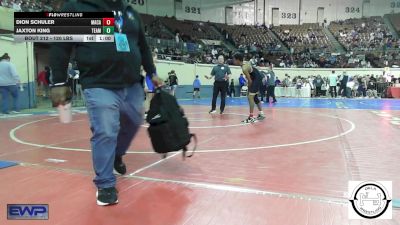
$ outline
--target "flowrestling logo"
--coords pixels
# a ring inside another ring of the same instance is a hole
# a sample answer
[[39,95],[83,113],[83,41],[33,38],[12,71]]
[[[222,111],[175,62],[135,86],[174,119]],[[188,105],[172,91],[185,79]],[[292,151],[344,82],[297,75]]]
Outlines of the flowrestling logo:
[[349,197],[350,202],[349,207],[349,219],[392,219],[392,181],[377,181],[379,182],[371,181],[364,182],[362,181],[349,181],[349,193],[351,194]]

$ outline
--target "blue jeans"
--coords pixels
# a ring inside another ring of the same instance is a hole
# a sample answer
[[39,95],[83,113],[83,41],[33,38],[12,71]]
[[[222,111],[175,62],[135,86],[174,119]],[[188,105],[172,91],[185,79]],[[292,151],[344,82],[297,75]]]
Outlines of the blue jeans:
[[2,98],[2,105],[1,109],[2,113],[7,114],[9,113],[9,96],[10,94],[13,98],[13,106],[15,111],[19,111],[19,103],[18,105],[19,99],[19,90],[17,86],[18,85],[12,85],[10,86],[0,86],[0,91]]
[[92,155],[93,166],[96,175],[93,181],[98,188],[105,188],[114,187],[116,183],[116,178],[113,172],[114,160],[116,155],[121,156],[125,154],[140,127],[143,122],[143,109],[144,93],[142,85],[138,83],[128,88],[114,90],[99,88],[93,88],[84,90],[85,99],[91,126],[91,130],[93,135],[91,139]]

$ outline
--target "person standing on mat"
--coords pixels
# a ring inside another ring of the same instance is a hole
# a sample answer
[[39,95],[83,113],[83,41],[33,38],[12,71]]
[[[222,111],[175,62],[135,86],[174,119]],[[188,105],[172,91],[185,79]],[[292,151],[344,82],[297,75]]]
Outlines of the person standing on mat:
[[231,97],[235,97],[235,90],[234,79],[231,79],[231,81],[229,87],[229,96]]
[[271,103],[276,103],[277,101],[275,95],[275,74],[273,70],[273,66],[271,63],[269,66],[269,71],[267,73],[267,95],[266,102],[269,103],[271,97],[273,98],[273,102]]
[[260,88],[260,96],[261,100],[260,98],[262,105],[264,102],[264,97],[267,101],[268,100],[267,97],[266,93],[267,91],[267,87],[268,83],[267,82],[268,80],[267,73],[263,71],[260,71],[260,72],[262,79],[261,85]]
[[216,103],[219,93],[221,93],[221,95],[220,114],[223,114],[225,107],[225,101],[227,93],[227,87],[228,87],[227,83],[231,75],[231,71],[228,65],[224,64],[224,56],[220,55],[218,58],[218,65],[217,65],[213,68],[211,72],[211,76],[204,75],[206,79],[212,79],[213,76],[215,79],[213,90],[212,107],[210,111],[208,112],[211,114],[215,114],[216,112]]
[[322,87],[324,84],[324,82],[320,75],[317,75],[317,77],[314,81],[314,85],[316,89],[316,97],[320,97],[322,93]]
[[[257,70],[254,66],[253,68],[250,63],[246,62],[245,64],[244,61],[244,57],[242,53],[236,53],[233,57],[234,61],[234,65],[241,66],[243,73],[246,77],[248,82],[248,96],[247,94],[249,105],[249,117],[245,120],[242,121],[242,123],[253,123],[257,121],[258,120],[263,120],[265,117],[264,113],[262,109],[262,105],[258,97],[259,92],[262,81],[262,76],[258,69]],[[259,115],[256,119],[253,114],[255,105],[257,105],[259,111]]]
[[175,96],[177,87],[178,87],[178,79],[176,74],[174,70],[172,70],[169,75],[168,79],[170,87],[170,94],[173,96]]
[[282,94],[283,97],[289,97],[287,96],[288,92],[288,88],[290,85],[290,76],[287,74],[285,74],[285,77],[282,82],[281,85],[283,89],[282,90],[283,93]]
[[340,82],[339,95],[343,96],[341,97],[343,98],[347,97],[347,84],[349,80],[349,77],[346,72],[347,71],[343,72],[343,74],[340,79]]
[[196,75],[196,77],[193,83],[193,99],[197,98],[195,97],[197,96],[200,100],[200,94],[201,82],[199,78],[199,75]]
[[9,114],[9,95],[11,95],[13,99],[13,103],[14,111],[11,111],[11,113],[19,113],[19,90],[18,85],[20,82],[20,78],[16,71],[16,67],[10,61],[10,56],[6,53],[0,57],[0,91],[2,98],[1,113],[5,114]]
[[240,90],[241,90],[243,86],[247,85],[247,82],[243,75],[244,74],[240,74],[239,80]]
[[296,98],[300,98],[302,97],[302,93],[301,91],[303,83],[301,78],[299,75],[296,80]]
[[137,133],[143,121],[143,105],[144,101],[143,78],[140,73],[140,68],[142,64],[144,69],[152,78],[153,82],[156,87],[161,83],[155,72],[156,71],[150,49],[147,43],[140,15],[122,0],[87,0],[83,1],[70,1],[65,3],[61,11],[66,12],[114,12],[115,20],[115,42],[101,43],[56,43],[51,46],[49,57],[53,75],[53,82],[51,91],[53,106],[65,105],[71,97],[71,90],[67,85],[67,72],[68,62],[73,50],[80,70],[80,80],[83,88],[92,134],[91,142],[93,166],[95,174],[94,183],[97,188],[96,196],[98,205],[104,206],[118,203],[118,192],[116,188],[116,178],[113,172],[113,168],[120,174],[125,174],[127,170],[123,158]]
[[337,84],[337,77],[335,73],[335,71],[332,71],[331,75],[329,77],[329,91],[331,95],[332,98],[337,98],[337,88],[336,90]]

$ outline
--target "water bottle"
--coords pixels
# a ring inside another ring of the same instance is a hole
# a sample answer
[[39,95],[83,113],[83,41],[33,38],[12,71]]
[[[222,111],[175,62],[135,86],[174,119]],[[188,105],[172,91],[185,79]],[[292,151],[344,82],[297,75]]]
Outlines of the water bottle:
[[71,103],[68,103],[64,105],[60,105],[57,107],[59,114],[59,118],[61,123],[66,123],[64,124],[71,123],[72,121],[72,108]]

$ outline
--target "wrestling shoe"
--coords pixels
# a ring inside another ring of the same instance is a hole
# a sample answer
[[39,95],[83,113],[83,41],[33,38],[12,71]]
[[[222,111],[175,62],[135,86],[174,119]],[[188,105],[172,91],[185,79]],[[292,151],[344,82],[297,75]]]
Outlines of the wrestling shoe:
[[265,119],[266,118],[265,114],[261,113],[260,113],[257,118],[257,120],[259,120],[260,121]]
[[247,119],[242,121],[242,123],[248,124],[250,123],[254,123],[258,120],[256,118],[252,117],[248,117]]

